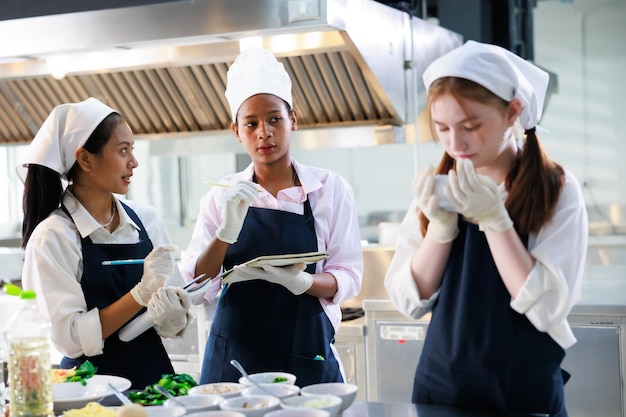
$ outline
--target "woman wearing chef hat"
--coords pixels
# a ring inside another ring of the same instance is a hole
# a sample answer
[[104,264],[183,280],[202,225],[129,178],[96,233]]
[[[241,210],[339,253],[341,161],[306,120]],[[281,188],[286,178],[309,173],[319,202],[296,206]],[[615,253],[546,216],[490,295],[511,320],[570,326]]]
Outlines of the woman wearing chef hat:
[[[89,359],[98,369],[98,373],[117,375],[130,379],[133,388],[140,389],[159,380],[164,373],[173,373],[173,368],[159,336],[177,336],[183,331],[188,321],[189,298],[185,291],[165,285],[176,267],[166,227],[153,208],[128,201],[123,203],[113,194],[126,194],[137,162],[133,154],[134,139],[129,126],[115,110],[92,97],[84,101],[60,105],[54,108],[28,148],[26,157],[17,167],[18,175],[24,183],[24,199],[23,245],[25,253],[22,283],[25,288],[34,289],[41,297],[37,298],[52,321],[52,342],[64,356],[61,368],[72,368]],[[128,343],[119,340],[117,333],[120,328],[141,311],[145,306],[157,329],[151,329]],[[102,261],[145,257],[143,265],[103,266]]]
[[[486,409],[501,415],[540,415],[566,416],[563,386],[569,376],[560,367],[565,351],[576,342],[566,317],[579,297],[587,243],[587,217],[580,187],[575,178],[546,155],[534,130],[541,117],[548,76],[544,71],[500,47],[470,41],[433,62],[422,76],[428,91],[427,105],[434,132],[446,151],[438,168],[427,167],[420,171],[415,181],[415,198],[401,226],[395,254],[385,279],[385,286],[396,307],[409,317],[416,318],[433,311],[414,381],[413,402],[441,404]],[[443,196],[450,203],[447,209],[440,208],[442,196],[434,193],[434,174],[447,174],[449,181]],[[525,141],[520,150],[514,134],[516,121],[525,131]]]
[[[331,171],[299,164],[290,157],[291,132],[297,129],[297,116],[292,104],[291,81],[282,64],[268,50],[252,48],[243,51],[228,70],[226,95],[232,114],[232,130],[253,161],[247,168],[221,180],[231,188],[215,187],[202,200],[199,215],[190,244],[183,258],[183,274],[187,280],[203,272],[214,278],[222,269],[228,269],[262,255],[328,251],[328,258],[305,268],[304,264],[282,267],[237,267],[221,294],[207,344],[200,382],[237,381],[241,374],[228,363],[236,358],[248,372],[283,371],[294,373],[300,386],[321,382],[342,381],[342,368],[332,342],[341,319],[340,303],[355,296],[361,288],[362,258],[358,221],[352,189],[343,178]],[[213,300],[221,281],[215,278],[212,291],[207,292],[207,299]]]

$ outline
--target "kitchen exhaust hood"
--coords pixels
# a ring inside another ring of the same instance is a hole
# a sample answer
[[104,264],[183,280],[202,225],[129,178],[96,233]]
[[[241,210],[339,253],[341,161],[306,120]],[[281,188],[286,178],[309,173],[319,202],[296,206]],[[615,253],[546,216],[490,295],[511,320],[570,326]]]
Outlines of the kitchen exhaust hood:
[[125,114],[135,134],[157,137],[225,130],[229,128],[230,119],[224,94],[227,69],[240,51],[240,43],[253,37],[276,54],[292,77],[295,107],[298,112],[300,128],[369,125],[395,127],[415,122],[420,109],[421,76],[427,64],[463,42],[459,35],[386,5],[369,0],[192,0],[0,21],[0,82],[0,143],[22,143],[30,141],[54,106],[61,103],[79,101],[91,96],[98,98]]

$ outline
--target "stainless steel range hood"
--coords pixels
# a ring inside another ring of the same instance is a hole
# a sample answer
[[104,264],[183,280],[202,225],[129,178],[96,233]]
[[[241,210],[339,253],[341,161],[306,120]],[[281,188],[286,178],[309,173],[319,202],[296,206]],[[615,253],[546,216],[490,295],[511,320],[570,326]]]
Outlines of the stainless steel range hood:
[[[420,106],[418,98],[423,70],[432,60],[463,42],[459,35],[372,0],[192,0],[123,8],[53,15],[0,22],[0,38],[12,41],[0,43],[0,143],[29,142],[54,105],[94,96],[116,108],[127,117],[135,133],[149,135],[181,134],[225,130],[229,125],[228,107],[224,95],[227,69],[239,52],[240,40],[260,36],[264,47],[272,49],[285,65],[293,80],[295,105],[301,128],[365,125],[399,126],[414,122]],[[56,62],[66,65],[67,74],[58,78],[52,77],[50,65]]]

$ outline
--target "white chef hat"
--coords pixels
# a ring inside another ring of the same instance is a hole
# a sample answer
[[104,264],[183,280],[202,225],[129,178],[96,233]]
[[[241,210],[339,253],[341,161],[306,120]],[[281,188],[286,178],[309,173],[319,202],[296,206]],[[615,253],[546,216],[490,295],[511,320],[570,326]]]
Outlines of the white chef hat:
[[523,105],[519,120],[525,130],[535,127],[541,118],[543,109],[543,104],[549,80],[548,73],[511,52],[498,46],[471,41],[467,41],[464,45],[454,49],[431,63],[424,72],[423,79],[427,90],[434,81],[443,77],[457,77],[470,80],[481,85],[508,102],[515,98],[519,99]]
[[244,101],[253,95],[265,93],[277,96],[285,101],[292,109],[292,86],[290,78],[284,67],[270,51],[261,48],[251,47],[244,50],[235,60],[227,72],[227,85],[225,94],[231,111],[232,121],[236,121],[237,112]]
[[78,148],[82,147],[95,129],[107,116],[117,111],[94,98],[89,98],[81,102],[62,104],[55,107],[44,122],[29,146],[23,159],[17,166],[17,174],[21,181],[25,181],[29,164],[35,164],[47,167],[57,172],[61,176],[65,175],[72,167],[76,161],[75,152]]

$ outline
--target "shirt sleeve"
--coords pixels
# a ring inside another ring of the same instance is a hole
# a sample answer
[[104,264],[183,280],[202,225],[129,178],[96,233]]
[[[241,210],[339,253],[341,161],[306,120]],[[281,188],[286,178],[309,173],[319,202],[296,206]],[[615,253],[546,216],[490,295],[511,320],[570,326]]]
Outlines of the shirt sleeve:
[[431,310],[440,292],[437,292],[428,299],[422,300],[411,271],[411,260],[413,255],[423,241],[420,230],[420,223],[418,213],[417,201],[413,200],[399,228],[395,248],[395,252],[388,269],[384,284],[390,298],[396,309],[408,317],[418,319]]
[[90,356],[101,354],[104,342],[102,336],[98,309],[88,310],[80,282],[82,274],[82,252],[78,233],[69,219],[59,214],[53,214],[41,223],[34,231],[25,249],[25,256],[23,272],[23,288],[33,289],[38,294],[37,301],[42,311],[46,312],[52,324],[52,341],[59,352],[70,358],[78,357],[84,354]]
[[[362,283],[363,259],[357,211],[353,191],[347,182],[336,173],[330,173],[325,185],[322,189],[324,194],[316,198],[314,213],[318,238],[322,240],[329,257],[322,263],[321,270],[315,272],[326,272],[332,274],[337,282],[338,289],[332,300],[332,304],[339,304],[346,300],[355,297],[360,291]],[[325,202],[332,202],[328,207]]]
[[580,299],[588,239],[588,220],[581,189],[575,178],[568,173],[551,221],[542,228],[537,235],[529,237],[529,252],[536,262],[520,291],[515,299],[511,301],[511,307],[516,311],[525,315],[538,330],[549,333],[564,349],[571,346],[576,340],[567,322],[567,317],[575,303]]

